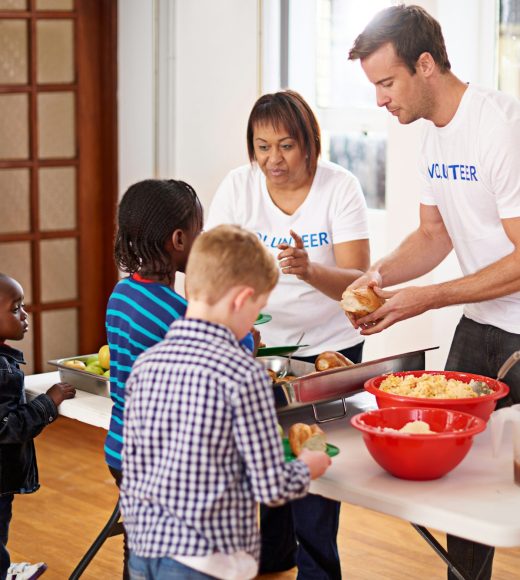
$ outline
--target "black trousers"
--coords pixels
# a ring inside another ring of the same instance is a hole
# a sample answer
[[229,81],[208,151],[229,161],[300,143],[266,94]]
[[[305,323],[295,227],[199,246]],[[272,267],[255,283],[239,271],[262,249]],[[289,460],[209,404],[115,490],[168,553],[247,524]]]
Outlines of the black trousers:
[[[275,508],[260,505],[261,550],[260,573],[266,573],[287,570],[298,565],[298,580],[341,580],[341,568],[336,539],[339,525],[340,502],[309,493],[303,498]],[[356,363],[361,361],[364,342],[339,352]],[[314,363],[316,356],[292,358]]]
[[[490,325],[486,325],[475,322],[463,316],[456,329],[446,364],[446,370],[453,370],[478,374],[494,378],[503,362],[515,351],[520,349],[520,335],[510,333]],[[450,557],[459,569],[465,572],[468,578],[476,580],[491,580],[494,551],[494,547],[447,535],[447,546]],[[508,406],[514,403],[520,403],[520,364],[512,368],[504,379],[510,388],[509,397],[498,401],[498,407]],[[455,580],[455,576],[448,570],[448,580]]]

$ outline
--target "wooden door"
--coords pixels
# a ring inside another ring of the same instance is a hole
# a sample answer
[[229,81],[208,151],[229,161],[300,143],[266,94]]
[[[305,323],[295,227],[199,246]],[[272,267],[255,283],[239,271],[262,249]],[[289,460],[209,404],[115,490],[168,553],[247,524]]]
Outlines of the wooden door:
[[107,298],[117,277],[112,255],[115,210],[117,201],[116,40],[117,0],[0,0],[0,270],[18,280],[24,289],[31,328],[23,341],[12,345],[24,351],[28,365],[26,372],[53,370],[45,362],[50,359],[94,352],[105,342],[104,315]]

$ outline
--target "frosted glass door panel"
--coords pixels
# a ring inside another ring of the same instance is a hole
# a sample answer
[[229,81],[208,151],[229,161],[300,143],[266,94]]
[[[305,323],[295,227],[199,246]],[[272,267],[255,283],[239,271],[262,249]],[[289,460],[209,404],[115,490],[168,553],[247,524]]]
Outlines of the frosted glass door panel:
[[29,155],[29,134],[28,111],[28,98],[26,94],[0,94],[0,159],[27,159]]
[[17,280],[23,286],[25,298],[26,303],[32,303],[31,286],[31,265],[30,242],[5,242],[0,244],[0,262],[1,266],[0,271]]
[[40,208],[39,216],[40,220],[40,227],[42,231],[57,230],[66,230],[76,228],[76,172],[75,168],[69,167],[63,168],[43,168],[39,170],[39,190],[40,194],[39,198]]
[[42,365],[45,371],[55,371],[57,368],[47,365],[47,361],[58,358],[64,358],[78,355],[77,326],[78,322],[77,309],[65,309],[53,311],[44,311],[41,316],[42,332]]
[[41,245],[41,298],[43,303],[58,301],[73,300],[77,298],[77,279],[76,275],[77,267],[77,245],[75,239],[58,239],[56,240],[42,240]]
[[23,20],[16,20],[4,19],[0,21],[0,84],[27,84],[28,80],[28,52],[27,29],[27,22]]
[[36,0],[36,10],[61,10],[68,11],[73,10],[74,6],[74,0]]
[[72,20],[58,20],[46,19],[37,21],[37,54],[38,62],[37,79],[38,83],[72,83],[74,79],[73,25]]
[[72,158],[76,156],[75,139],[75,111],[74,94],[69,92],[38,93],[38,126],[39,148],[39,157],[43,159],[50,158]]
[[0,219],[0,233],[18,233],[29,232],[30,228],[30,222],[29,171],[26,169],[0,169],[0,193],[2,206],[10,210],[2,213],[2,219]]
[[27,0],[0,0],[0,10],[25,10],[27,7]]

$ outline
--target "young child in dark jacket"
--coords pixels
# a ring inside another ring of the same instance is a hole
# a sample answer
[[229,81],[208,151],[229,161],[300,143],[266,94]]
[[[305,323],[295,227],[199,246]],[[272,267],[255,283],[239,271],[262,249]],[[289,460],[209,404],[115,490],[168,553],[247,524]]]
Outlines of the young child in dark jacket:
[[35,579],[46,570],[46,565],[41,562],[37,564],[11,564],[9,554],[6,547],[14,494],[31,493],[39,489],[38,474],[33,439],[49,424],[55,419],[58,413],[57,408],[63,400],[73,398],[76,390],[70,385],[65,383],[56,383],[44,395],[43,393],[27,404],[24,388],[24,375],[19,364],[25,364],[22,352],[5,344],[5,340],[21,340],[28,328],[27,314],[23,305],[24,296],[22,287],[17,281],[0,272],[0,580],[11,579]]

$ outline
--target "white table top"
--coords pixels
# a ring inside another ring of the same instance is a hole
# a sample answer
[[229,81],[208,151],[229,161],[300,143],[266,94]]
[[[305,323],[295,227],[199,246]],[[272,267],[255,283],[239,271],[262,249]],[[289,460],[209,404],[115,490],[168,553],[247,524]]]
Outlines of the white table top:
[[[97,427],[101,427],[108,430],[110,420],[112,405],[111,399],[88,393],[83,391],[77,390],[75,399],[66,400],[59,406],[59,414]],[[54,384],[60,382],[59,371],[32,375],[25,376],[25,386],[27,395],[29,399],[46,392],[46,390]]]
[[[488,430],[476,437],[471,450],[461,464],[443,478],[433,481],[417,482],[401,480],[390,475],[377,465],[365,447],[361,434],[351,426],[347,417],[323,425],[330,443],[338,446],[342,452],[332,460],[332,465],[323,477],[313,482],[310,489],[313,493],[378,511],[427,527],[497,547],[520,547],[520,486],[515,485],[513,479],[512,439],[505,437],[498,457],[493,457]],[[64,401],[60,407],[60,414],[99,427],[108,428],[112,403],[110,399],[78,391],[75,399]],[[42,393],[59,380],[58,372],[26,376],[26,388],[29,397]],[[373,396],[367,393],[361,393],[348,399],[348,417],[375,406]],[[295,422],[292,417],[284,416],[282,422]]]

